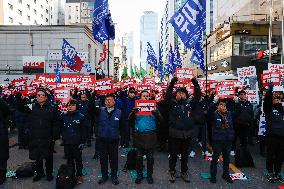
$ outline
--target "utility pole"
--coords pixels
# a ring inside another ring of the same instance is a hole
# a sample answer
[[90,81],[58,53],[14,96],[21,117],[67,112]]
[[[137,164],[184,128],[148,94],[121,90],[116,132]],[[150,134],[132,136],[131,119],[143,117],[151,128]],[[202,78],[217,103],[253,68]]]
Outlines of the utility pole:
[[271,59],[272,53],[271,54],[272,46],[272,34],[273,36],[272,32],[273,28],[273,22],[272,24],[273,20],[272,21],[273,17],[273,3],[274,5],[273,1],[275,0],[270,0],[270,14],[269,29],[269,61],[267,62],[271,63]]

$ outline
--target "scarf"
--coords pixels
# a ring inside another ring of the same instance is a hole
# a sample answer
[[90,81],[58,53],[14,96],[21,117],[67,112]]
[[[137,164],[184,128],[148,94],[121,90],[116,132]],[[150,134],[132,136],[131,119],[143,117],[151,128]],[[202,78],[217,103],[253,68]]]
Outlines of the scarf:
[[221,117],[222,122],[220,123],[223,125],[221,125],[223,129],[225,129],[229,128],[229,125],[227,117],[227,113],[222,113],[217,110],[216,111]]

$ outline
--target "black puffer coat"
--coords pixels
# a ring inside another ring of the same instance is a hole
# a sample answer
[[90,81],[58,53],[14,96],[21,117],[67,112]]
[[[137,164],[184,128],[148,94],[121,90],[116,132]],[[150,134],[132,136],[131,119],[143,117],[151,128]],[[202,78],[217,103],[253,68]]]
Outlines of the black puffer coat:
[[0,160],[8,160],[9,156],[9,145],[8,132],[8,128],[6,122],[6,120],[9,114],[9,107],[7,103],[1,98],[0,99]]
[[28,120],[28,126],[30,130],[30,137],[29,152],[30,152],[29,156],[31,160],[39,160],[47,158],[53,155],[53,141],[54,141],[59,138],[60,128],[61,122],[58,113],[54,107],[48,103],[45,103],[42,107],[40,104],[36,103],[32,106],[31,114],[30,112]]

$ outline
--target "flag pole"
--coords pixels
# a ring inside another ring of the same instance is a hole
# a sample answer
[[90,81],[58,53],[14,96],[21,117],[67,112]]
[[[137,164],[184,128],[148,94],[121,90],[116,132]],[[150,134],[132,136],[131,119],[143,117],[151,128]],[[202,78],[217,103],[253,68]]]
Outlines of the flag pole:
[[109,45],[110,41],[108,37],[108,59],[107,63],[108,75],[108,79],[110,76],[110,66],[109,68],[110,64],[109,66],[110,57],[109,52],[110,54],[109,49]]
[[[208,44],[208,37],[209,36],[205,35],[206,39],[205,52],[206,50],[205,55],[205,66],[206,70],[205,71],[206,83],[205,94],[206,92],[205,97],[206,99],[205,100],[207,113],[209,108],[208,105],[208,101],[209,97],[208,90],[208,63],[207,56],[208,46],[207,48]],[[204,135],[205,141],[203,145],[204,159],[206,158],[206,154],[205,154],[207,147],[208,136],[207,133],[207,123],[205,122],[204,132],[205,136]]]

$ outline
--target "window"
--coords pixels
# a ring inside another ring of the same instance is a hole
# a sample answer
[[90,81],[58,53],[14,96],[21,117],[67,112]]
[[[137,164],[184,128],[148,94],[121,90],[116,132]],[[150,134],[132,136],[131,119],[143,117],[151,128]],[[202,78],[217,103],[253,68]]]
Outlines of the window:
[[9,23],[13,23],[13,18],[9,17]]
[[48,0],[46,0],[47,5],[49,3]]
[[34,10],[34,14],[37,14],[37,12],[35,8]]
[[46,17],[46,23],[48,23],[48,19]]
[[41,9],[43,9],[43,5],[41,5]]
[[69,14],[68,19],[71,20],[71,15],[70,16]]
[[27,18],[30,22],[30,17],[31,16],[27,15]]
[[36,0],[34,0],[35,5],[36,4]]
[[49,9],[46,9],[46,13],[47,15],[49,11],[47,10]]
[[12,9],[13,11],[13,5],[8,3],[8,5],[11,11]]
[[31,5],[27,4],[27,7],[30,11],[30,6]]
[[22,4],[22,0],[18,0],[18,3]]
[[22,11],[20,10],[18,10],[18,14],[22,16]]
[[41,17],[43,20],[43,15],[41,13]]
[[77,5],[76,8],[77,13],[79,9]]

